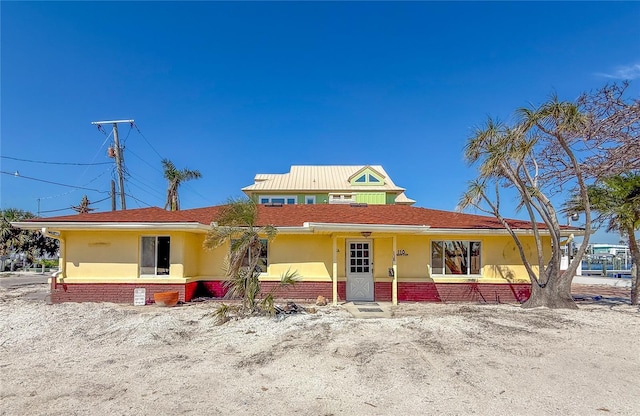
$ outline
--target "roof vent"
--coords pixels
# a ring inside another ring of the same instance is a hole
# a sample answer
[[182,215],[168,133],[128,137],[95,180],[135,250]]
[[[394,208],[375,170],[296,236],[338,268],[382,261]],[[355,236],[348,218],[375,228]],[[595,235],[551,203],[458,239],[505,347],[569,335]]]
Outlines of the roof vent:
[[369,205],[366,203],[351,203],[350,206],[353,207],[366,207]]
[[268,203],[263,205],[266,207],[281,207],[284,205],[281,203]]

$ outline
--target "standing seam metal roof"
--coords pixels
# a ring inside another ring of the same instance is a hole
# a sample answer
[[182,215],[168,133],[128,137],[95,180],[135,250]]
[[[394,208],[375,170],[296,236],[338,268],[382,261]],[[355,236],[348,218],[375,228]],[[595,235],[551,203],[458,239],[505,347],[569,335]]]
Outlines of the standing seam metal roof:
[[[329,166],[293,165],[289,173],[281,174],[257,174],[254,179],[255,183],[241,189],[244,191],[342,191],[404,191],[405,189],[395,185],[382,166],[378,165],[337,165]],[[351,185],[348,179],[354,174],[365,167],[369,167],[384,176],[384,185]]]

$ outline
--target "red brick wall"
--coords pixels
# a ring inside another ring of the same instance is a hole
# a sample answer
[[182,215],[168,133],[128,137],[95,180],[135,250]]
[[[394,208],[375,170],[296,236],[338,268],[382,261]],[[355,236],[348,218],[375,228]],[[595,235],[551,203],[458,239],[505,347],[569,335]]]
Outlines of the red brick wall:
[[[51,289],[51,299],[52,303],[69,302],[100,302],[133,303],[134,288],[146,287],[147,303],[153,303],[153,294],[159,292],[178,291],[180,301],[190,301],[196,292],[215,297],[222,297],[226,292],[221,281],[203,281],[184,284],[58,284],[56,289]],[[530,297],[530,284],[450,283],[433,283],[429,282],[413,283],[398,282],[398,301],[403,302],[464,302],[503,303],[524,302]],[[293,286],[280,287],[278,282],[262,282],[262,292],[267,293],[273,289],[275,298],[303,300],[315,300],[319,294],[324,296],[328,301],[332,301],[332,282],[300,282]],[[375,301],[391,301],[392,282],[375,282]],[[346,282],[338,282],[338,301],[346,300]]]
[[201,289],[203,289],[203,296],[217,297],[220,298],[224,297],[227,291],[223,284],[223,281],[200,281],[199,284]]
[[51,301],[54,303],[69,302],[98,302],[133,303],[135,288],[146,288],[146,303],[154,303],[153,294],[160,292],[175,291],[179,292],[179,301],[189,301],[196,287],[196,282],[185,284],[118,284],[114,283],[104,284],[58,284],[56,289],[52,289],[51,294]]
[[263,293],[269,293],[273,290],[274,297],[288,299],[311,300],[316,300],[319,295],[324,296],[328,302],[331,302],[333,298],[332,282],[299,282],[292,286],[288,286],[280,287],[279,282],[261,282],[261,288]]
[[388,302],[392,301],[392,284],[389,280],[389,282],[374,282],[374,299],[377,301],[388,301]]
[[509,303],[526,301],[530,295],[530,284],[511,284],[507,283],[503,284],[477,283],[432,283],[428,282],[420,283],[405,283],[399,282],[398,287],[398,301],[455,302]]

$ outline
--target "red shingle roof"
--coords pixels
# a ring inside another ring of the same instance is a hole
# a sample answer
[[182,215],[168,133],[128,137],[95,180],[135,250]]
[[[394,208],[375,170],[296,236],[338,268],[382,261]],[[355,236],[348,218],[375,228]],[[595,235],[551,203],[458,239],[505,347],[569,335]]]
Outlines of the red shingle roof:
[[[269,224],[280,227],[301,226],[306,222],[344,224],[418,225],[425,225],[438,229],[502,229],[503,227],[498,220],[493,217],[423,208],[403,205],[379,205],[357,206],[333,204],[309,205],[259,206],[258,226]],[[199,223],[208,225],[214,220],[221,206],[214,206],[170,212],[157,207],[127,210],[34,219],[33,222],[81,222],[85,223],[100,222],[143,223]],[[531,229],[530,222],[521,220],[508,220],[513,228]],[[547,228],[541,223],[540,228]]]

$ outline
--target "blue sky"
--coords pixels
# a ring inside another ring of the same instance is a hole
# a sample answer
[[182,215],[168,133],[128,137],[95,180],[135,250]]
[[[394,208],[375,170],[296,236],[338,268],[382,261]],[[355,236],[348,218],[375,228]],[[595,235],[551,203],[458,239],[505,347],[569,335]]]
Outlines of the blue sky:
[[[161,172],[160,156],[170,158],[177,166],[200,170],[204,178],[184,184],[180,192],[183,209],[216,204],[241,194],[240,188],[252,183],[255,173],[286,173],[292,164],[382,164],[397,185],[405,187],[418,206],[452,210],[475,171],[465,165],[461,151],[474,126],[481,124],[489,114],[507,121],[515,108],[544,101],[553,90],[566,100],[615,80],[640,78],[640,3],[519,3],[409,2],[405,3],[323,2],[306,3],[135,2],[1,2],[1,171],[20,175],[1,174],[1,208],[15,207],[38,212],[45,216],[71,214],[70,205],[77,205],[85,193],[92,202],[107,198],[110,180],[115,177],[112,160],[105,155],[111,140],[89,122],[101,120],[135,119],[137,129],[123,123],[119,129],[129,176],[127,180],[128,208],[163,205],[167,186]],[[597,241],[618,242],[619,236],[598,234]],[[110,210],[109,199],[93,205],[100,210]],[[639,79],[632,83],[632,94],[640,92]],[[89,163],[97,165],[59,165],[50,163]],[[89,190],[44,183],[39,179]]]

